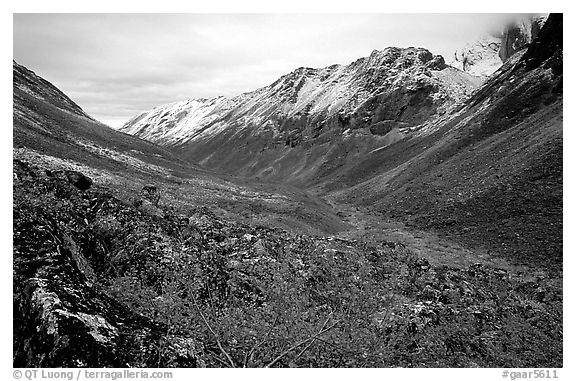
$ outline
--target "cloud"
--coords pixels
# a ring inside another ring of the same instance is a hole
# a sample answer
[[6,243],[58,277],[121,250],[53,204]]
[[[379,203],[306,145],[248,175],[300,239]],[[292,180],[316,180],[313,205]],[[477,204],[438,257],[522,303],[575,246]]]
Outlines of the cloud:
[[55,84],[89,113],[101,121],[118,124],[141,112],[165,103],[196,97],[232,96],[270,84],[282,75],[302,66],[321,67],[337,63],[346,64],[369,54],[373,49],[383,49],[389,46],[423,46],[436,53],[446,55],[478,35],[502,26],[511,15],[484,14],[169,14],[14,14],[14,59]]

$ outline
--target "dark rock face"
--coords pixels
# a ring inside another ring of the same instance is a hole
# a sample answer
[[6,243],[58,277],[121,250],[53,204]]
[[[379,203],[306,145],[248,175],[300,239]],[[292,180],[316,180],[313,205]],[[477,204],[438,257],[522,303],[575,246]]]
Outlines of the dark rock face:
[[556,74],[562,74],[563,60],[563,14],[550,14],[547,21],[542,28],[538,36],[532,44],[528,48],[522,59],[526,64],[528,70],[532,70],[553,56],[552,67]]
[[92,179],[85,175],[80,172],[71,170],[58,170],[54,171],[46,170],[47,176],[66,181],[73,185],[80,190],[86,190],[90,188],[93,182]]
[[502,35],[502,42],[500,46],[499,53],[502,62],[506,62],[507,59],[519,51],[523,49],[532,42],[535,41],[546,19],[542,17],[538,17],[530,20],[523,20],[507,26]]
[[393,128],[398,127],[403,127],[406,125],[401,123],[393,120],[384,120],[373,125],[369,128],[370,132],[375,135],[381,135],[381,136],[385,135],[393,129]]

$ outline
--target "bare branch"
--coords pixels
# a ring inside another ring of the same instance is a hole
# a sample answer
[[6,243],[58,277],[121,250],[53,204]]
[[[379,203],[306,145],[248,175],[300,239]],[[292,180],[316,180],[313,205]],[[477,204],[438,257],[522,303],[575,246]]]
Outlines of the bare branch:
[[249,361],[252,361],[252,358],[255,351],[257,349],[266,342],[267,339],[272,331],[278,320],[279,316],[277,314],[273,323],[269,328],[263,339],[258,343],[253,346],[249,352],[245,355],[244,360],[243,367],[246,368],[248,364]]
[[230,356],[224,349],[217,335],[212,328],[202,313],[197,303],[196,304],[196,299],[193,297],[194,304],[203,321],[211,333],[212,333],[216,340],[218,346],[220,350],[226,357],[231,367],[234,368],[236,367],[234,362]]
[[[314,343],[318,336],[319,335],[315,335],[308,345],[292,360],[294,362],[300,358]],[[321,333],[325,328],[327,324],[330,319],[332,314],[330,314],[326,321],[323,324],[320,330]]]
[[[269,368],[273,366],[284,357],[301,346],[306,344],[311,341],[312,342],[318,337],[324,333],[330,330],[340,322],[338,321],[328,327],[324,328],[331,316],[330,315],[323,325],[320,331],[313,336],[297,343],[292,346],[280,354],[276,358],[266,365],[266,368]],[[311,345],[305,348],[306,351]],[[304,353],[305,351],[301,352]]]
[[207,352],[207,353],[213,356],[214,359],[216,360],[225,367],[227,368],[231,367],[230,366],[226,361],[222,360],[219,356],[214,353],[210,351]]

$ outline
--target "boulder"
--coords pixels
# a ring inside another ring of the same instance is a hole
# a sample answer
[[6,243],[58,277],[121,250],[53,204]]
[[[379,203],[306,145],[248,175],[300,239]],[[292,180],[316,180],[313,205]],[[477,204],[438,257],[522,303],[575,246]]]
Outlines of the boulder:
[[67,180],[77,188],[81,190],[86,190],[90,188],[93,182],[92,179],[85,175],[80,172],[71,170],[67,170],[65,173]]
[[258,239],[254,245],[254,249],[257,256],[258,255],[260,257],[268,255],[268,250],[263,239]]
[[146,199],[139,199],[141,200],[137,200],[134,204],[138,209],[146,214],[159,218],[164,218],[164,212],[154,204],[148,200]]
[[160,194],[158,188],[154,185],[147,185],[142,188],[141,195],[141,197],[151,202],[154,206],[158,206],[158,205],[160,198]]
[[86,190],[90,188],[93,183],[92,179],[80,172],[72,170],[53,170],[46,169],[45,172],[48,177],[59,179],[68,182],[73,185],[80,190]]

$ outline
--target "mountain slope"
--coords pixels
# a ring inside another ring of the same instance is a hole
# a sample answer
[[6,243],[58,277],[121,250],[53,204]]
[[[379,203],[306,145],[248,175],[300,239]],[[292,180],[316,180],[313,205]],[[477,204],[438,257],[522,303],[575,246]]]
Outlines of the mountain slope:
[[63,93],[49,82],[13,61],[13,147],[22,146],[43,154],[112,171],[137,171],[141,172],[162,171],[158,166],[171,169],[176,172],[187,170],[192,164],[179,158],[165,149],[140,139],[116,131],[93,119]]
[[132,200],[147,184],[161,184],[163,201],[184,207],[195,205],[215,206],[220,214],[234,219],[247,220],[309,232],[334,232],[346,227],[328,206],[297,189],[271,184],[256,183],[216,174],[181,158],[163,147],[110,128],[88,116],[63,93],[47,81],[20,65],[14,62],[13,111],[13,135],[14,157],[29,162],[43,164],[49,168],[80,171],[103,185],[118,189],[125,200]]
[[61,110],[91,120],[95,120],[88,115],[75,103],[67,96],[49,82],[24,67],[13,60],[13,84],[18,90],[28,94],[38,99],[48,102]]
[[[196,113],[189,126],[172,118],[188,107],[185,102],[178,107],[161,107],[138,117],[124,126],[123,130],[161,142],[172,150],[220,171],[295,184],[313,190],[319,195],[360,206],[373,205],[387,215],[426,229],[433,228],[467,245],[484,247],[497,255],[527,263],[560,269],[562,261],[561,175],[562,141],[562,72],[561,55],[562,16],[554,15],[547,22],[529,48],[517,52],[469,98],[465,97],[475,89],[474,77],[446,65],[423,49],[388,49],[344,67],[334,66],[323,69],[299,69],[265,88],[228,100],[219,97],[208,117]],[[174,140],[162,140],[161,134],[169,135],[172,131],[191,135]],[[512,54],[520,46],[515,44],[507,54]]]
[[[388,48],[383,51],[377,51],[346,66],[335,65],[320,69],[301,68],[282,77],[271,85],[231,99],[219,98],[183,101],[160,107],[137,116],[125,124],[120,130],[166,146],[185,157],[201,163],[209,168],[234,174],[284,180],[300,183],[322,176],[326,165],[332,165],[339,143],[344,140],[356,142],[356,148],[366,151],[381,147],[402,137],[404,131],[428,121],[448,111],[456,102],[465,98],[479,84],[479,80],[456,69],[446,66],[441,56],[436,56],[421,48]],[[343,156],[359,154],[354,152],[340,152]]]
[[342,189],[340,193],[347,202],[372,206],[387,216],[403,220],[425,229],[435,229],[469,245],[486,247],[494,253],[539,267],[562,271],[562,111],[563,107],[562,84],[562,15],[551,15],[540,36],[527,50],[517,53],[468,100],[464,108],[432,128],[383,150],[373,153],[341,173],[326,186],[331,189]]

